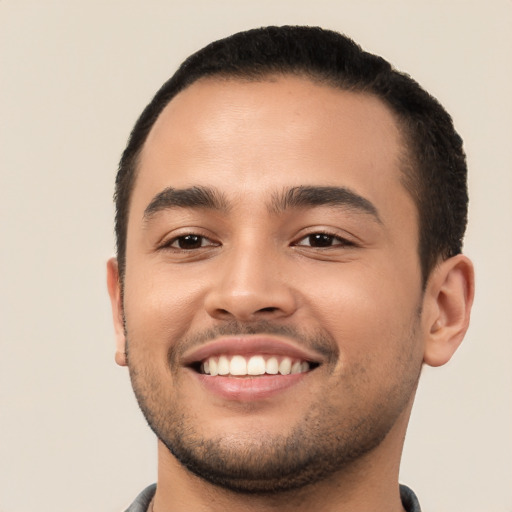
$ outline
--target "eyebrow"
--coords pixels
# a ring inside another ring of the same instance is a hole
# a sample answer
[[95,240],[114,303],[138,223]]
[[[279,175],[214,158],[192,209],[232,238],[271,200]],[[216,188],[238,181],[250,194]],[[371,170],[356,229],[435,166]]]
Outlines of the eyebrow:
[[342,207],[373,216],[376,221],[382,223],[377,208],[367,199],[346,187],[326,186],[298,186],[286,190],[274,196],[271,202],[269,210],[275,213],[279,213],[288,209],[308,207],[319,207],[323,206]]
[[[377,208],[367,199],[346,187],[326,186],[299,186],[286,189],[279,193],[275,193],[267,207],[269,212],[278,214],[290,209],[310,207],[342,207],[362,213],[371,215],[377,222],[382,223]],[[223,194],[218,189],[201,186],[194,186],[189,188],[179,189],[169,187],[157,194],[151,201],[144,211],[144,220],[148,220],[157,213],[166,210],[176,208],[189,208],[210,209],[225,212],[230,210],[229,202]]]
[[148,220],[157,213],[161,211],[176,208],[196,208],[211,209],[225,211],[229,209],[227,201],[222,193],[212,188],[199,186],[188,187],[190,188],[178,189],[169,187],[160,192],[154,197],[146,208],[143,216],[145,220]]

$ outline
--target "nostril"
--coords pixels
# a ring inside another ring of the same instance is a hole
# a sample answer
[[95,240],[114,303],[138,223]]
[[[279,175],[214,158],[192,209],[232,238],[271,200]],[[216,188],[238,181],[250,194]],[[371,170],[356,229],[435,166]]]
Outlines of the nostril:
[[274,307],[266,307],[258,310],[258,312],[274,312],[278,310],[278,308]]

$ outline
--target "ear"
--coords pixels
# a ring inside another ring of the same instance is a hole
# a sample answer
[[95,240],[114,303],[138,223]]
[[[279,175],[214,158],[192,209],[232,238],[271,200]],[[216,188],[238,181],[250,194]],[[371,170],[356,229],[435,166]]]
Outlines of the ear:
[[121,286],[119,272],[118,263],[116,258],[110,258],[107,263],[107,285],[111,303],[116,342],[116,349],[115,360],[118,365],[123,366],[127,366],[126,353],[126,341],[124,325],[123,307],[121,293]]
[[425,294],[424,309],[425,332],[424,362],[431,366],[441,366],[448,362],[462,341],[469,325],[470,313],[474,295],[474,272],[472,262],[465,256],[460,254],[441,262],[433,271],[427,283]]

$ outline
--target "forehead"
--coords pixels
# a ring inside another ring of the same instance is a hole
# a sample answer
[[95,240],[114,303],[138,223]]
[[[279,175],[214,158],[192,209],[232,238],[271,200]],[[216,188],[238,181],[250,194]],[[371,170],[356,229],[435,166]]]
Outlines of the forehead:
[[[149,134],[141,153],[134,195],[148,200],[166,187],[184,188],[197,185],[220,187],[226,194],[235,196],[250,190],[252,197],[279,190],[284,187],[308,185],[341,185],[364,193],[384,203],[392,201],[396,193],[405,194],[400,182],[400,157],[403,152],[401,135],[393,114],[381,100],[369,94],[350,92],[294,76],[279,76],[260,81],[247,81],[236,79],[207,79],[199,80],[177,95],[164,109]],[[392,182],[395,186],[384,193],[381,185]]]

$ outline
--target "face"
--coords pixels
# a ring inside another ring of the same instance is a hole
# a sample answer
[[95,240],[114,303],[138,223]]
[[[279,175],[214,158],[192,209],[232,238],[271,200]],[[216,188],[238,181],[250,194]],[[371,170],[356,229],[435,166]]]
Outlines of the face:
[[198,475],[214,483],[241,491],[271,491],[300,487],[343,470],[373,453],[398,431],[403,434],[422,363],[423,341],[421,325],[422,293],[416,206],[400,182],[401,137],[392,115],[379,100],[371,96],[347,92],[294,77],[283,77],[252,83],[233,80],[196,82],[170,102],[155,124],[143,149],[129,214],[123,308],[129,369],[136,396],[149,424],[174,457]]

